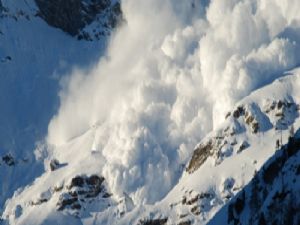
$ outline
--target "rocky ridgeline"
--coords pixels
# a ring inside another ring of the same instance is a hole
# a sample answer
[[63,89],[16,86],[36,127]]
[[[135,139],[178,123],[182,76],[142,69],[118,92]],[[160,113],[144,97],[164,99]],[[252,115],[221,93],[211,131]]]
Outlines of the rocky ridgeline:
[[[13,11],[0,2],[0,19],[7,18],[17,21],[21,19],[25,19],[29,21],[34,17],[40,17],[51,26],[58,28],[71,35],[77,37],[78,40],[86,40],[90,41],[95,40],[99,40],[103,37],[110,35],[112,30],[120,23],[123,21],[120,3],[119,1],[103,0],[51,0],[53,1],[45,0],[34,0],[38,8],[38,11],[31,13],[27,12],[22,9],[14,9]],[[0,62],[9,61],[7,58],[2,58]],[[0,35],[4,35],[1,30],[0,31]]]
[[[108,208],[109,204],[106,200],[112,195],[107,192],[105,187],[103,183],[105,179],[96,175],[93,175],[89,177],[83,176],[78,176],[72,179],[70,184],[67,187],[67,191],[63,192],[60,196],[57,205],[57,210],[61,211],[64,210],[70,209],[75,211],[74,214],[78,214],[78,211],[85,208],[85,205],[91,202],[97,198],[100,197],[103,202],[106,202]],[[59,191],[60,188],[56,189]]]
[[[116,27],[118,23],[122,20],[122,16],[120,4],[118,1],[104,0],[51,0],[53,1],[45,0],[35,0],[36,3],[39,9],[37,15],[43,19],[51,26],[56,27],[60,29],[73,36],[77,36],[78,39],[83,39],[87,40],[100,39],[101,36],[108,35],[112,29]],[[95,21],[95,26],[89,31],[85,30],[86,26],[91,24]]]
[[108,208],[110,205],[110,200],[111,194],[107,192],[104,182],[106,180],[102,177],[97,175],[92,175],[90,176],[77,176],[71,179],[70,183],[66,185],[63,184],[59,184],[52,188],[40,194],[36,200],[30,202],[29,204],[33,206],[40,205],[49,201],[53,198],[56,197],[58,200],[56,204],[58,211],[65,211],[71,214],[71,215],[78,216],[85,210],[88,205],[93,203],[97,201],[97,204],[101,204],[104,208]]
[[[196,171],[210,157],[214,159],[215,165],[221,164],[224,159],[235,154],[239,154],[251,146],[247,139],[247,135],[239,135],[247,132],[250,135],[258,135],[258,133],[265,132],[271,129],[278,130],[288,129],[299,115],[299,105],[292,101],[282,100],[278,101],[266,101],[264,105],[260,107],[259,105],[252,103],[238,106],[226,116],[226,121],[223,127],[215,132],[207,138],[202,141],[196,148],[186,170],[190,174]],[[195,224],[195,217],[201,217],[205,218],[206,213],[208,213],[214,208],[219,207],[230,201],[243,187],[236,183],[233,178],[229,177],[224,180],[223,185],[219,190],[209,190],[202,193],[198,193],[193,190],[185,190],[181,202],[174,203],[170,207],[177,212],[184,208],[183,213],[178,213],[178,221],[184,224]],[[275,149],[275,139],[274,141],[274,151]]]
[[171,210],[175,211],[177,216],[176,221],[177,221],[176,225],[185,225],[198,224],[194,219],[198,217],[205,218],[207,213],[209,213],[213,208],[222,206],[226,203],[241,190],[242,187],[239,186],[232,177],[228,177],[223,181],[223,185],[219,186],[219,190],[213,189],[208,190],[203,192],[199,192],[192,190],[184,190],[180,201],[170,205]]
[[266,104],[264,109],[267,114],[272,120],[273,125],[276,130],[285,130],[294,123],[295,119],[299,116],[300,105],[292,101],[282,100],[278,100],[280,101],[270,101]]
[[250,146],[247,140],[238,140],[237,136],[242,133],[245,133],[247,130],[254,135],[259,134],[257,133],[267,131],[271,129],[280,130],[287,130],[294,122],[299,115],[300,106],[293,101],[283,100],[276,101],[268,101],[261,107],[254,103],[241,105],[231,112],[226,115],[226,123],[228,126],[215,132],[214,135],[204,140],[197,146],[189,163],[186,169],[188,173],[192,173],[198,169],[206,161],[208,157],[212,157],[215,159],[216,165],[221,163],[225,158],[230,156],[235,153],[237,154],[246,149]]
[[[266,101],[263,106],[252,103],[238,106],[226,116],[225,126],[202,141],[197,147],[186,169],[189,174],[194,172],[210,157],[214,158],[215,165],[221,164],[223,160],[233,154],[238,154],[250,147],[250,143],[244,138],[248,135],[239,135],[247,132],[250,135],[257,135],[262,132],[265,132],[271,129],[278,130],[285,130],[289,129],[299,115],[299,105],[291,100],[280,100],[276,101]],[[228,203],[239,193],[238,197],[231,204],[228,214],[229,218],[228,224],[241,224],[238,219],[244,209],[245,202],[249,197],[245,196],[244,191],[244,184],[237,183],[233,177],[227,177],[219,188],[205,191],[200,193],[193,190],[182,190],[183,194],[180,201],[173,203],[169,206],[172,212],[176,212],[176,225],[186,225],[197,224],[197,218],[205,218],[211,211]],[[273,160],[273,163],[267,164],[263,167],[261,174],[261,179],[271,187],[281,170],[284,163],[287,157],[279,159]],[[168,224],[169,218],[163,215],[156,215],[159,219],[147,219],[141,220],[140,224]],[[299,178],[300,172],[299,161],[290,166],[294,168],[286,169],[287,173],[291,169],[293,172],[293,183]],[[286,148],[286,155],[290,156],[296,154],[297,142],[289,143]],[[259,187],[261,194],[260,198],[263,203],[267,193],[271,194],[271,188],[266,187]],[[281,193],[274,192],[272,198],[284,198]],[[299,211],[299,205],[288,208],[289,212],[295,212],[295,209]],[[281,208],[275,203],[270,203],[270,208]],[[261,221],[261,216],[256,216],[257,220]],[[275,151],[275,139],[274,141],[274,153]],[[273,216],[269,212],[268,217]],[[265,195],[261,195],[264,191]],[[257,223],[262,225],[265,223]],[[174,222],[174,217],[171,221]],[[255,202],[255,200],[250,201]]]

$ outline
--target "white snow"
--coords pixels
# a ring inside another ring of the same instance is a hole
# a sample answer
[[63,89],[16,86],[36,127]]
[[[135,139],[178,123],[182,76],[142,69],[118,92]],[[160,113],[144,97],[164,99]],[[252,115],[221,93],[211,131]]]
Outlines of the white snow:
[[[0,120],[0,158],[9,153],[17,162],[15,167],[9,167],[2,163],[1,158],[0,169],[0,213],[6,199],[11,196],[16,189],[30,183],[44,171],[43,161],[47,154],[41,146],[47,133],[48,123],[59,107],[59,97],[58,93],[61,87],[61,78],[68,76],[76,66],[88,70],[104,52],[106,42],[105,38],[96,42],[79,41],[60,30],[49,26],[41,19],[35,16],[37,9],[33,0],[1,0],[2,4],[7,10],[0,14]],[[38,158],[37,161],[34,152],[35,148],[42,151],[37,151]]]

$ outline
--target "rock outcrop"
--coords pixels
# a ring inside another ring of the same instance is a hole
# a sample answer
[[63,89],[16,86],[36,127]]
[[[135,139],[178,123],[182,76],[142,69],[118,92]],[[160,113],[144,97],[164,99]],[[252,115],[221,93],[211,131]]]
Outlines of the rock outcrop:
[[140,220],[139,224],[137,225],[166,225],[168,220],[167,218],[162,218],[164,219],[150,219]]
[[267,101],[263,106],[253,103],[249,103],[237,106],[233,111],[228,113],[226,117],[226,123],[228,124],[224,129],[220,129],[215,132],[209,137],[205,139],[196,147],[186,170],[188,173],[192,173],[198,169],[209,157],[214,157],[217,165],[225,158],[235,153],[239,153],[250,147],[250,144],[245,140],[236,141],[236,136],[249,130],[252,135],[256,135],[261,132],[265,132],[273,128],[275,130],[287,130],[295,121],[295,120],[299,115],[299,105],[292,100],[287,100],[272,101]]
[[98,197],[102,197],[103,201],[111,196],[107,191],[103,183],[105,179],[96,175],[89,176],[91,177],[85,176],[77,176],[72,179],[69,185],[66,186],[66,189],[63,189],[61,194],[57,203],[57,210],[61,211],[63,210],[70,209],[74,211],[73,214],[76,215],[80,212],[77,212],[86,206],[85,205],[89,203]]
[[53,1],[45,0],[35,0],[36,3],[39,9],[38,15],[43,19],[50,25],[58,28],[73,36],[78,36],[79,39],[87,39],[91,38],[89,34],[83,32],[83,28],[88,25],[95,21],[108,28],[114,28],[117,24],[121,17],[121,11],[119,2],[114,3],[110,0],[51,0]]

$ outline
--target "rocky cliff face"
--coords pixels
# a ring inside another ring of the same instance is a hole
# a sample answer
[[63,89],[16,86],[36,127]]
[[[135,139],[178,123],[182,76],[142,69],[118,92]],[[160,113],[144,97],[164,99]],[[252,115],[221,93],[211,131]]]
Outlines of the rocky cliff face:
[[299,156],[300,150],[300,137],[290,138],[289,142],[270,159],[254,177],[249,185],[239,193],[235,199],[228,205],[227,220],[228,224],[253,224],[257,225],[274,224],[288,224],[295,225],[300,224],[300,217],[299,213],[300,207],[300,203],[299,188],[300,184],[299,180],[300,170],[300,160]]
[[[121,17],[121,12],[120,5],[119,1],[113,2],[110,0],[55,0],[51,1],[47,0],[35,0],[36,3],[39,9],[39,11],[37,15],[44,19],[49,25],[56,27],[64,31],[73,36],[78,36],[79,38],[83,38],[88,39],[87,34],[83,33],[83,28],[95,21],[101,24],[105,27],[110,28],[114,28],[117,24]],[[101,35],[101,32],[97,33],[95,29],[94,31],[95,35]]]

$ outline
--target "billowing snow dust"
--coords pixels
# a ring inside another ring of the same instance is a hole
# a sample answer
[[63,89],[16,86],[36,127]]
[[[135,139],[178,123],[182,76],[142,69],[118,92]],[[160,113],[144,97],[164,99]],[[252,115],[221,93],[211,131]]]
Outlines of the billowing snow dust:
[[96,130],[93,149],[82,149],[82,151],[98,151],[105,161],[101,164],[103,176],[108,178],[109,185],[113,192],[121,195],[124,191],[131,195],[135,203],[153,203],[162,198],[178,180],[182,172],[182,166],[190,157],[194,147],[206,134],[223,121],[228,110],[239,100],[254,90],[269,83],[300,63],[299,51],[300,31],[300,2],[296,0],[225,0],[199,1],[189,0],[185,1],[171,0],[123,0],[122,8],[126,22],[118,30],[112,38],[106,55],[99,60],[98,64],[88,70],[74,70],[72,74],[62,81],[61,104],[58,113],[51,119],[47,141],[54,151],[49,154],[57,155],[56,146],[60,146],[81,135],[92,128]]

